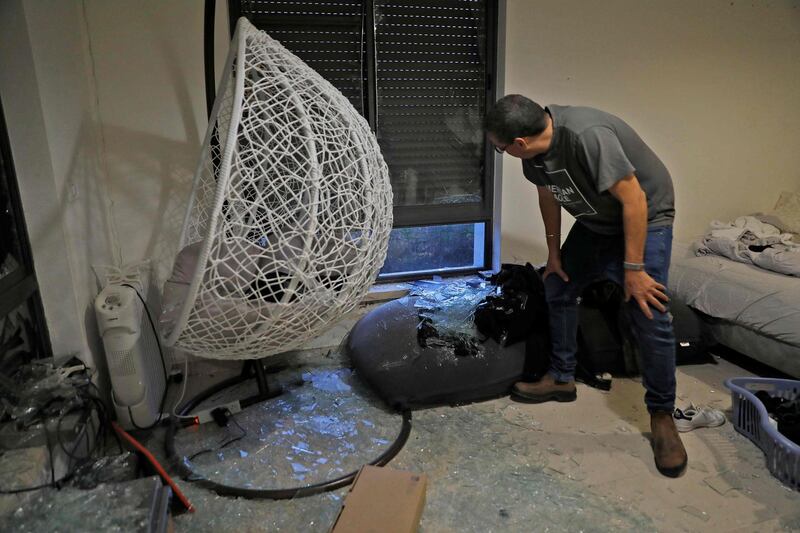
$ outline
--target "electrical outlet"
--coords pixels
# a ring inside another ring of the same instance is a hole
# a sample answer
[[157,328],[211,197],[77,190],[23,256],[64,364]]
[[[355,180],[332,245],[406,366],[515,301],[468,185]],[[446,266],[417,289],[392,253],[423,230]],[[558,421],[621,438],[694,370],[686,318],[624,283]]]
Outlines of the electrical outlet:
[[238,413],[242,411],[239,401],[235,401],[225,404],[217,405],[208,409],[199,412],[192,415],[197,418],[199,423],[201,424],[213,421],[213,418],[211,414],[211,411],[218,408],[227,408],[233,416]]

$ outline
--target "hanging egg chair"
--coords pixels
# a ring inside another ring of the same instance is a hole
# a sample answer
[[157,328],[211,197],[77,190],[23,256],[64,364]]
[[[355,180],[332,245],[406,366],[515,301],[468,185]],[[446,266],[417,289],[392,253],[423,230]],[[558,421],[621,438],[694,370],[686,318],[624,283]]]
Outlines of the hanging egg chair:
[[208,126],[182,232],[181,247],[165,287],[161,325],[166,344],[208,359],[257,359],[296,348],[323,331],[360,301],[376,278],[384,262],[392,220],[392,195],[387,168],[369,125],[338,90],[280,44],[242,18],[238,23]]

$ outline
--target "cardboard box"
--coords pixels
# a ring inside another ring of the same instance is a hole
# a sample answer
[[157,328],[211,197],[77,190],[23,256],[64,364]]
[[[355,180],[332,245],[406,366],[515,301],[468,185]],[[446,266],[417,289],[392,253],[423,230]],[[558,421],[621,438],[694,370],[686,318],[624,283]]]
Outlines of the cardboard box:
[[391,469],[386,467],[364,466],[358,474],[344,502],[341,510],[331,530],[332,533],[412,533],[417,531],[421,515],[424,507],[427,483],[427,475]]

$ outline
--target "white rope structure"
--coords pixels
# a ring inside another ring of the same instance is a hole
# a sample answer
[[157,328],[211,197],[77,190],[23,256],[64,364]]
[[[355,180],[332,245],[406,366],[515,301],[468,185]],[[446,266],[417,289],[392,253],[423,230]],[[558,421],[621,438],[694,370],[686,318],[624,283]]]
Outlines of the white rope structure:
[[[392,197],[388,171],[375,138],[366,122],[338,90],[277,42],[242,18],[238,23],[206,135],[186,217],[172,281],[165,286],[165,309],[161,323],[166,342],[201,357],[219,359],[258,359],[295,348],[321,332],[356,305],[367,292],[384,262],[392,223]],[[170,311],[168,300],[180,297]]]

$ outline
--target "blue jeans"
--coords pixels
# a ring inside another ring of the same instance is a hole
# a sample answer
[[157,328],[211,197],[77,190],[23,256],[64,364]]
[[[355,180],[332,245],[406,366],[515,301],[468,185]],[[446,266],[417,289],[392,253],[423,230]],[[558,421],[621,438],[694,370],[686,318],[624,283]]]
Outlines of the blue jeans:
[[[549,275],[544,283],[550,318],[550,325],[553,349],[549,372],[559,381],[568,381],[574,378],[576,362],[578,318],[577,299],[588,284],[601,279],[609,279],[625,287],[623,264],[625,249],[623,235],[611,236],[598,234],[584,227],[580,222],[576,222],[561,249],[562,267],[571,280],[567,283],[555,274]],[[646,390],[645,402],[649,411],[673,411],[675,399],[675,338],[669,313],[650,307],[654,317],[651,321],[643,313],[635,300],[631,299],[625,306],[625,312],[639,347],[641,372]],[[648,227],[644,259],[646,273],[666,287],[671,254],[672,226]]]

